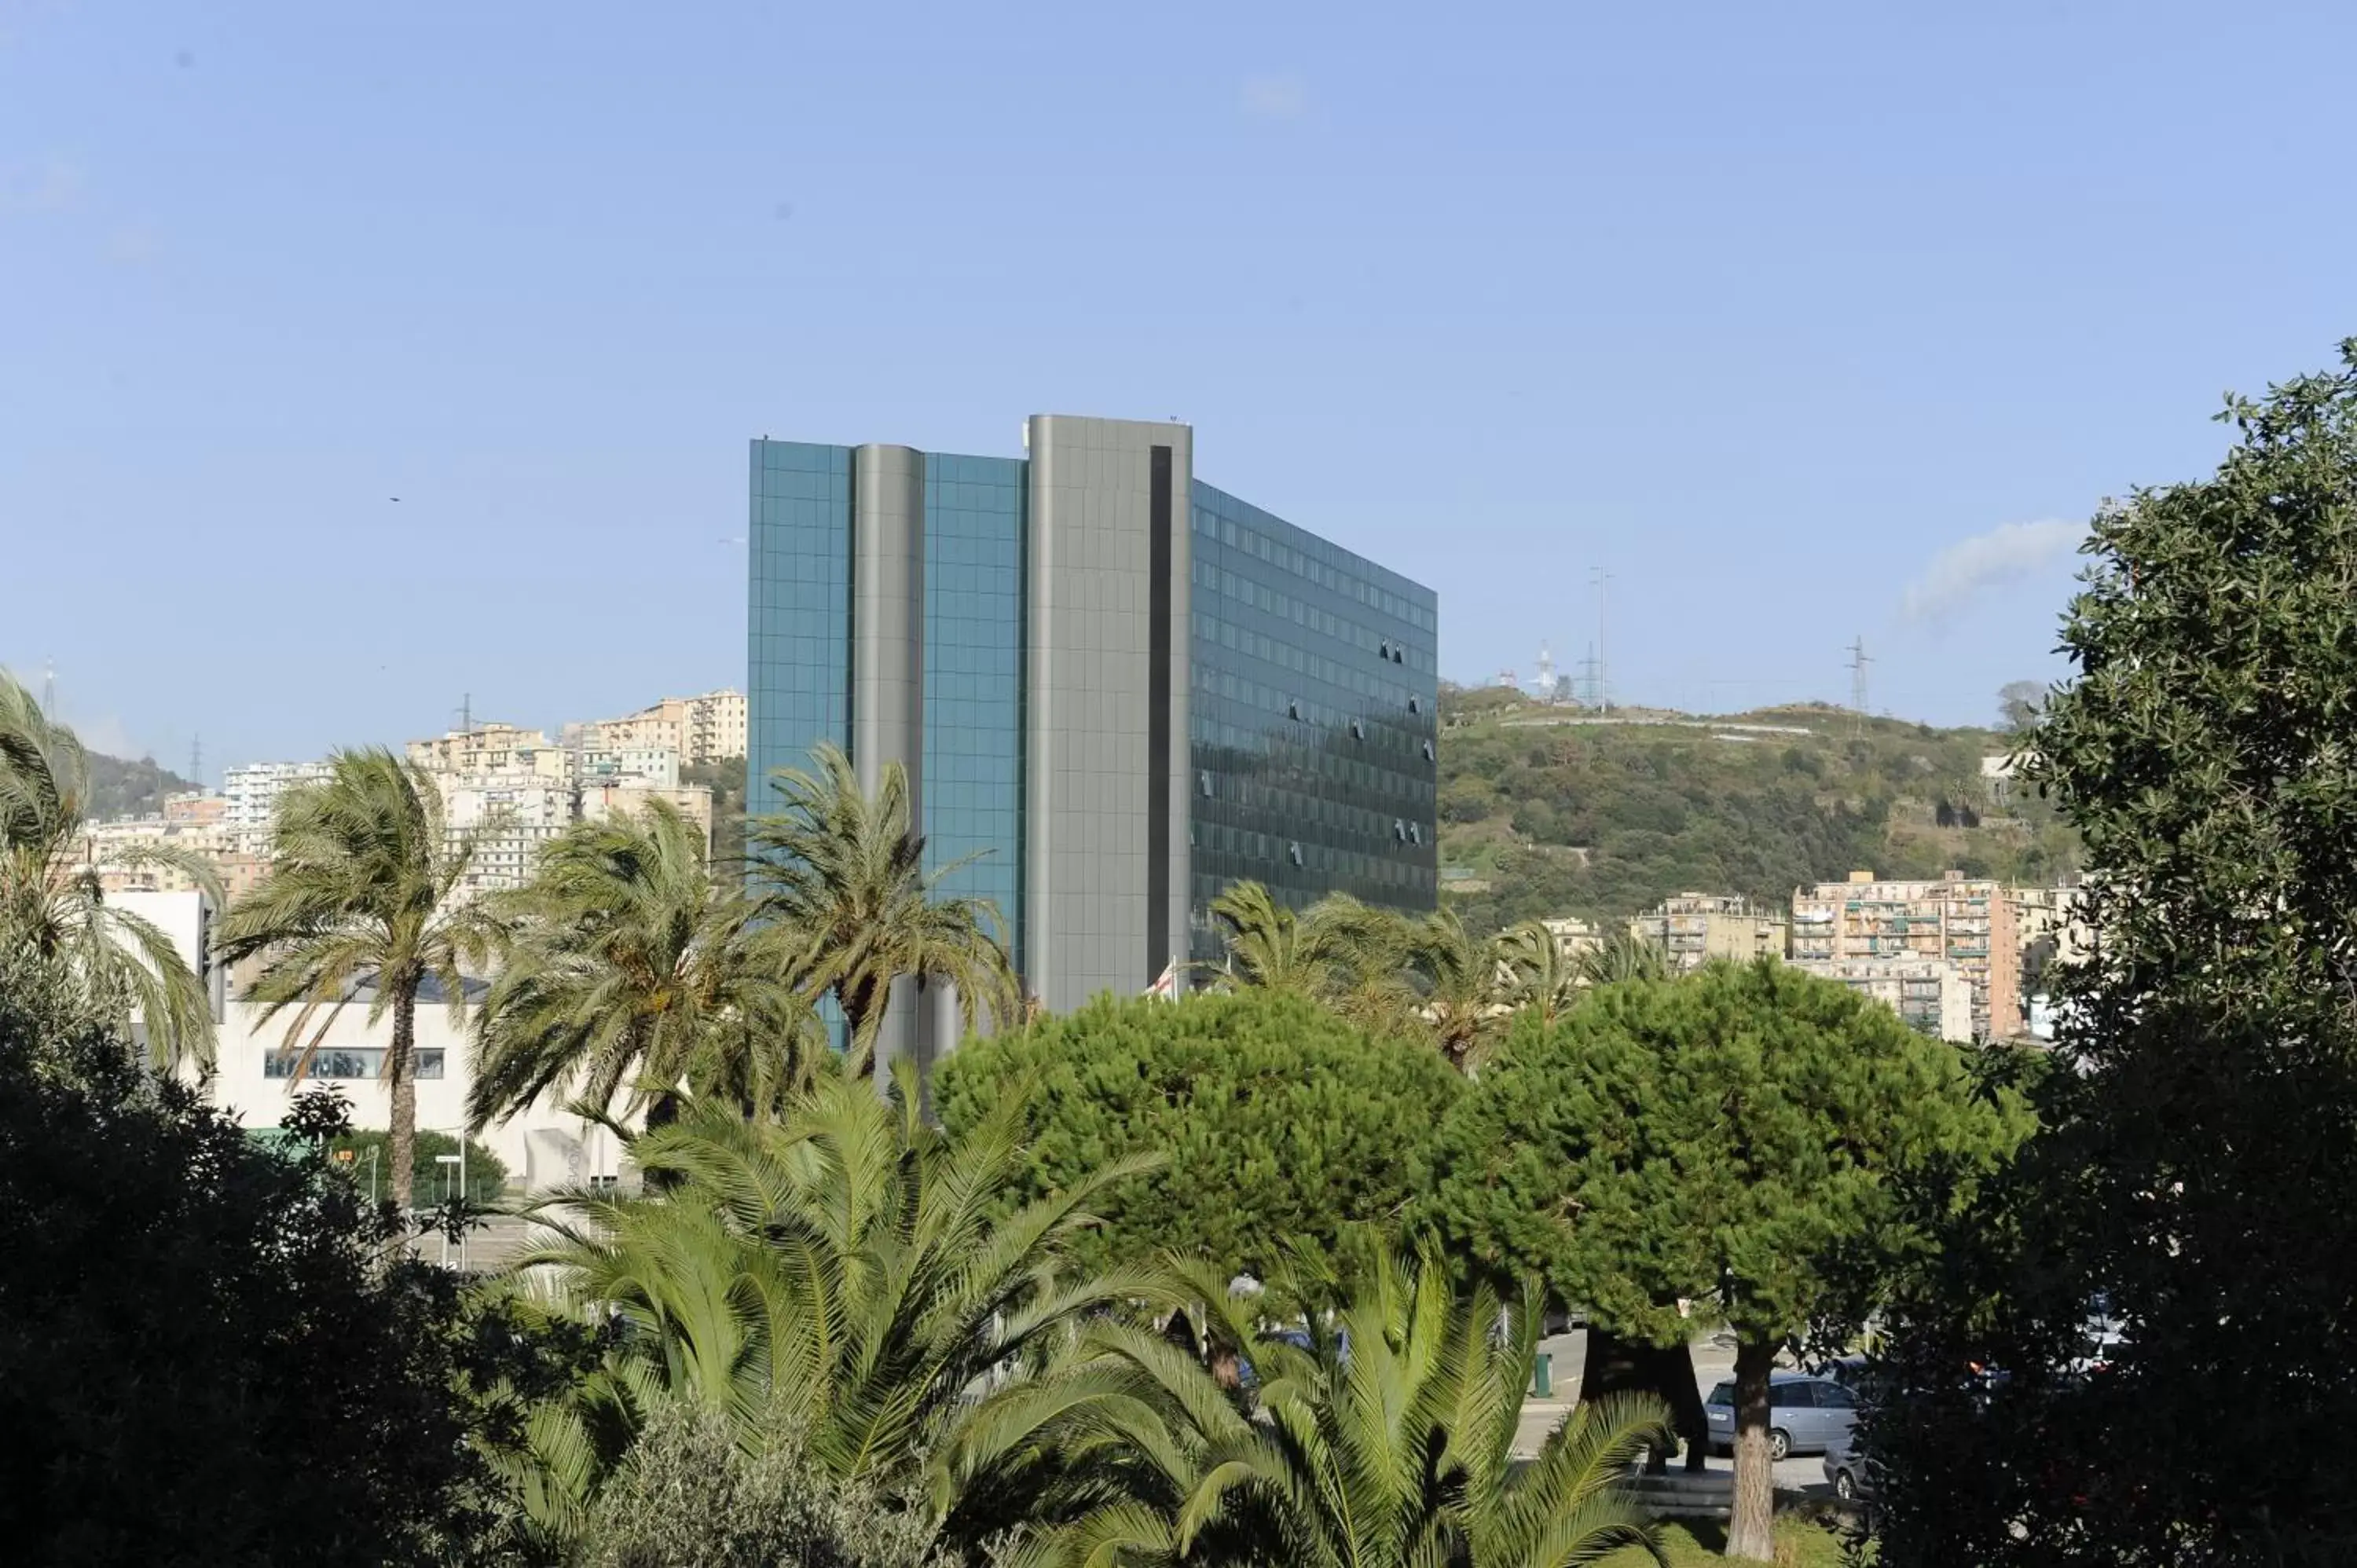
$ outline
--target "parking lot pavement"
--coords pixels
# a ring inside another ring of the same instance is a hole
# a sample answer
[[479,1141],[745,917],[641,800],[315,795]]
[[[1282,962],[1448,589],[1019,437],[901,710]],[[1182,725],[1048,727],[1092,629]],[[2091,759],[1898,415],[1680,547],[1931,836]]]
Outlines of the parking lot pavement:
[[[1577,1331],[1542,1340],[1540,1352],[1550,1357],[1553,1385],[1550,1398],[1525,1400],[1513,1452],[1520,1456],[1534,1455],[1544,1440],[1572,1411],[1578,1396],[1579,1373],[1585,1358],[1585,1333]],[[1795,1455],[1775,1466],[1775,1484],[1780,1488],[1830,1497],[1818,1455]],[[1732,1355],[1704,1341],[1694,1346],[1697,1384],[1703,1394],[1732,1372]],[[1732,1457],[1711,1455],[1706,1461],[1711,1474],[1731,1475]],[[1683,1457],[1672,1461],[1673,1468],[1683,1466]]]

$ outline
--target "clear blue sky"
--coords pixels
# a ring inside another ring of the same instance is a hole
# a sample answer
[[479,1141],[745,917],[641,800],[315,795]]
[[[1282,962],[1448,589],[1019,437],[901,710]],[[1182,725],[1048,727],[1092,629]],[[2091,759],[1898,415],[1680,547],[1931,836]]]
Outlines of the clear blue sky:
[[1619,696],[1717,708],[1847,693],[1844,645],[1867,637],[1876,707],[1943,722],[1984,719],[2003,681],[2048,672],[2073,528],[2104,495],[2204,470],[2221,449],[2218,395],[2320,365],[2357,323],[2346,83],[2357,12],[2345,5],[1061,5],[244,4],[208,7],[0,1],[0,660],[32,681],[53,654],[63,709],[97,739],[184,764],[192,730],[219,764],[433,732],[470,692],[478,714],[545,725],[742,680],[746,438],[760,434],[1011,455],[1035,410],[1190,420],[1200,475],[1437,587],[1448,675],[1529,668],[1544,638],[1567,666],[1593,634],[1589,569],[1612,572],[1609,650]]

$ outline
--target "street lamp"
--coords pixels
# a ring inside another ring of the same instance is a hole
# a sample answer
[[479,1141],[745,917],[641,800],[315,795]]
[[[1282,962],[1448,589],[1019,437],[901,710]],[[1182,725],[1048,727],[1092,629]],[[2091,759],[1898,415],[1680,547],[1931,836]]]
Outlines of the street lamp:
[[[462,1133],[459,1140],[459,1153],[435,1156],[436,1164],[446,1167],[456,1166],[460,1210],[460,1222],[463,1226],[466,1191],[465,1141]],[[467,1236],[462,1229],[459,1242],[459,1266],[463,1272],[468,1263]],[[443,1262],[447,1266],[448,1260],[449,1239],[447,1228],[443,1239]],[[444,1190],[446,1206],[449,1196],[449,1171],[444,1171]]]

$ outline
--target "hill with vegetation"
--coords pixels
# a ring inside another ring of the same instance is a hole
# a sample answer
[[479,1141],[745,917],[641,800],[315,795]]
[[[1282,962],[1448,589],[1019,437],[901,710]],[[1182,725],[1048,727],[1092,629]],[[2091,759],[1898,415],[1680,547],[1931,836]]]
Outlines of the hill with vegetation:
[[97,820],[159,814],[167,795],[190,791],[197,787],[157,764],[151,757],[132,761],[91,753],[88,757],[91,794],[88,814]]
[[2069,879],[2079,868],[2076,835],[2036,793],[1982,775],[1982,758],[2008,752],[2013,737],[1994,728],[1942,729],[1812,704],[1710,717],[1636,709],[1601,716],[1578,707],[1541,704],[1510,690],[1444,688],[1440,706],[1438,809],[1444,902],[1478,931],[1534,917],[1625,918],[1684,891],[1739,894],[1769,908],[1786,908],[1795,886],[1867,868],[1886,876],[1931,876],[1949,868],[2033,885]]

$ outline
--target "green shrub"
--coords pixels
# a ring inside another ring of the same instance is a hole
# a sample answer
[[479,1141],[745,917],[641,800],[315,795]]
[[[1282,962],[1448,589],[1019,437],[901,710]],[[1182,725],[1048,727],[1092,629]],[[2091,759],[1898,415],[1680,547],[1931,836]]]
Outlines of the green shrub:
[[737,1427],[726,1415],[682,1402],[656,1413],[590,1514],[579,1562],[587,1568],[952,1568],[955,1562],[938,1548],[923,1510],[859,1483],[834,1481],[804,1458],[802,1447],[788,1430],[772,1431],[754,1448],[739,1443]]

